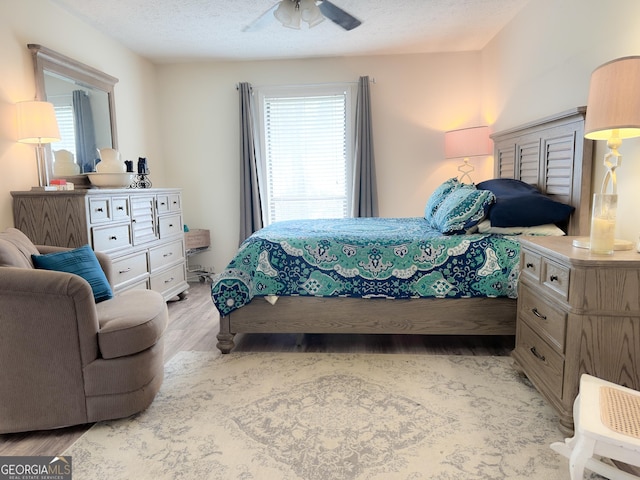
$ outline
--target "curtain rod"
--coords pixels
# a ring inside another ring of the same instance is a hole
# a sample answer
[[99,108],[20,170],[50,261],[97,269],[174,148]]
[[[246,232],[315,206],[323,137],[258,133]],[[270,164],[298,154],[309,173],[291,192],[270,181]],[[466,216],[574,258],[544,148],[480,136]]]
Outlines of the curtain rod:
[[[358,81],[348,81],[344,82],[330,82],[307,84],[294,84],[284,85],[278,84],[260,85],[252,86],[253,88],[276,87],[298,87],[321,86],[341,85],[350,84],[358,84]],[[374,77],[369,78],[369,84],[376,84],[376,81]],[[235,83],[236,90],[240,89],[239,88],[239,83]]]

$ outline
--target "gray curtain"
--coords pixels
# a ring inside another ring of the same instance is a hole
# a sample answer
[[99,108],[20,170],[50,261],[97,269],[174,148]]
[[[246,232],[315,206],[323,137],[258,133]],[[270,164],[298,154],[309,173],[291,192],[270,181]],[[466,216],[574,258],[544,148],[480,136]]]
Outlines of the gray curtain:
[[378,217],[378,208],[373,141],[370,99],[369,76],[359,77],[355,121],[356,126],[355,139],[355,153],[354,160],[355,164],[353,196],[352,201],[352,216],[357,217]]
[[240,111],[240,160],[241,166],[240,189],[240,244],[254,232],[262,228],[263,224],[258,178],[254,137],[254,123],[252,111],[252,88],[250,83],[239,83]]
[[86,92],[82,90],[75,90],[72,94],[76,148],[76,162],[80,167],[81,173],[91,172],[95,171],[95,164],[98,157],[94,124],[90,100]]

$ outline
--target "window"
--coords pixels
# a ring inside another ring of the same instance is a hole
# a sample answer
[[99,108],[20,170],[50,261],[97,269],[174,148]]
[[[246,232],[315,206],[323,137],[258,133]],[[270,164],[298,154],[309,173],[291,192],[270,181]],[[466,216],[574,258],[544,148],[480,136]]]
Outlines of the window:
[[344,218],[350,215],[352,175],[352,134],[351,85],[278,87],[258,89],[258,120],[260,144],[260,185],[262,196],[265,226],[277,221],[306,218]]
[[52,145],[54,151],[64,149],[69,151],[73,154],[75,159],[76,153],[75,134],[74,119],[73,106],[69,104],[67,105],[55,105],[54,108],[57,121],[61,137],[61,141]]

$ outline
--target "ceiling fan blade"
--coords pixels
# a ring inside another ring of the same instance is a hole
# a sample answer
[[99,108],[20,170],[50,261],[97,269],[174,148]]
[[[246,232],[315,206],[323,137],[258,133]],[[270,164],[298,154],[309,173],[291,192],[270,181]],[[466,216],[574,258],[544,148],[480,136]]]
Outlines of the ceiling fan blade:
[[260,30],[263,28],[273,20],[273,12],[276,10],[280,3],[280,0],[271,7],[263,13],[251,23],[242,28],[242,32],[252,32]]
[[327,0],[324,0],[318,5],[323,15],[346,30],[351,30],[359,26],[362,22]]

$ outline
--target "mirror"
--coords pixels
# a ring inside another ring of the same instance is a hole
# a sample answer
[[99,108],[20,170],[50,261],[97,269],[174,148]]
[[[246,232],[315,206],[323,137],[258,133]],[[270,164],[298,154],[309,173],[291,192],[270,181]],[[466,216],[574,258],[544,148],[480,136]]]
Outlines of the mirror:
[[[46,146],[46,166],[49,178],[65,178],[79,185],[88,185],[86,173],[95,171],[95,165],[98,158],[97,148],[118,148],[115,115],[114,86],[118,79],[37,44],[28,44],[33,57],[36,85],[36,96],[38,100],[45,100],[54,104],[62,140]],[[75,164],[71,170],[68,164],[63,167],[61,159],[56,167],[55,158],[69,160],[70,156],[67,152],[71,152]]]

